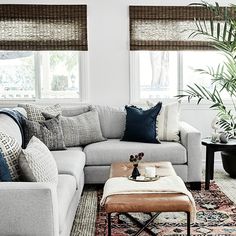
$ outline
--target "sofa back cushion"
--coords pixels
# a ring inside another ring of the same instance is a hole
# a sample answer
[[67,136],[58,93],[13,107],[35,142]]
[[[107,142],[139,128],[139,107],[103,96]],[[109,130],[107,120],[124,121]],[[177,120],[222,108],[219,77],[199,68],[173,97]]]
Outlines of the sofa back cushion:
[[102,131],[103,135],[105,138],[118,139],[122,138],[124,133],[126,120],[126,113],[123,108],[119,108],[107,106],[96,105],[95,107],[98,112],[101,126]]
[[16,122],[9,116],[5,114],[0,114],[0,131],[12,137],[17,141],[20,146],[22,145],[22,137],[20,129]]
[[89,105],[78,105],[76,106],[66,106],[62,107],[62,116],[69,117],[71,117],[79,115],[86,112],[90,111],[91,106]]

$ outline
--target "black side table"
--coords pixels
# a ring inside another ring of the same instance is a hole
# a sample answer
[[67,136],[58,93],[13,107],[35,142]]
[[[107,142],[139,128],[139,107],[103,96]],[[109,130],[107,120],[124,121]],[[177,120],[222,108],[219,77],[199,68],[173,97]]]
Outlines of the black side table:
[[217,142],[215,143],[211,142],[211,138],[204,138],[206,139],[202,139],[202,145],[206,146],[206,160],[205,179],[205,190],[209,190],[210,179],[211,180],[215,179],[214,178],[214,153],[218,151],[229,151],[236,150],[236,140],[234,139],[230,139],[228,143],[223,143]]

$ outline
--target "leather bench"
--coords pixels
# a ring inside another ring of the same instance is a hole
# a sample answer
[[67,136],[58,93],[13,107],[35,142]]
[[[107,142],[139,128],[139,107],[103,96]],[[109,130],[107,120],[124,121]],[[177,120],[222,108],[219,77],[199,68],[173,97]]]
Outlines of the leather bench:
[[[149,213],[156,212],[144,226],[139,222],[135,222],[142,228],[134,235],[138,235],[145,230],[152,235],[156,235],[146,227],[162,212],[185,212],[187,215],[187,235],[190,235],[190,221],[191,203],[189,199],[186,195],[179,193],[148,193],[142,194],[126,194],[114,195],[107,197],[105,204],[105,210],[108,216],[108,235],[111,236],[111,213],[125,213],[128,217],[132,217],[126,213],[131,212],[144,212]],[[142,174],[146,166],[151,166],[155,165],[158,169],[158,175],[162,176],[171,175],[176,175],[176,174],[172,166],[169,162],[162,162],[158,163],[141,163],[139,166],[140,173]],[[131,163],[112,163],[110,171],[110,178],[115,177],[120,177],[129,176],[131,173],[133,168]]]

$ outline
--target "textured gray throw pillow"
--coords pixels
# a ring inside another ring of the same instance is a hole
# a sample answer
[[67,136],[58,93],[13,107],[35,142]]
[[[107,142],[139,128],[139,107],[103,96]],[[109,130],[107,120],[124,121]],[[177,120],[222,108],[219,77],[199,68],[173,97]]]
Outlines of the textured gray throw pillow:
[[70,117],[66,117],[62,116],[61,119],[61,123],[64,139],[64,140],[66,147],[73,147],[80,146],[80,141],[79,134],[80,130],[79,125],[79,117],[77,116]]
[[61,121],[62,129],[64,137],[65,144],[67,147],[85,145],[106,140],[103,136],[102,134],[98,113],[96,110],[91,110],[80,115],[71,117],[61,117]]
[[62,150],[66,149],[65,143],[64,142],[64,138],[61,125],[60,116],[61,115],[59,115],[55,117],[46,113],[42,113],[44,117],[46,120],[45,121],[37,122],[31,121],[27,119],[24,119],[23,125],[24,133],[25,144],[26,146],[30,139],[34,136],[38,138],[51,150]]
[[46,145],[41,142],[38,138],[34,137],[32,137],[32,138],[29,142],[26,149],[22,151],[19,157],[19,165],[23,176],[26,181],[35,182],[49,182],[57,184],[58,182],[58,171],[56,163],[51,153],[46,146]]

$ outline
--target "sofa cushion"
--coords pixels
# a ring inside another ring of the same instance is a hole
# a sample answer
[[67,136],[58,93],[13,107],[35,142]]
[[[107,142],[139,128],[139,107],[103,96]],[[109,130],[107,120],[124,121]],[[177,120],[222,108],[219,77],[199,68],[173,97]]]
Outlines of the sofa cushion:
[[22,138],[21,131],[19,127],[15,121],[9,116],[5,114],[0,114],[0,131],[16,139],[20,146],[22,145]]
[[64,151],[53,151],[51,152],[56,162],[58,169],[59,174],[66,174],[74,176],[76,180],[77,189],[80,183],[80,178],[83,172],[83,171],[85,164],[85,154],[80,147],[75,147],[77,148],[70,148]]
[[164,142],[164,141],[160,144],[145,143],[135,142],[128,142],[122,141],[115,139],[110,139],[104,142],[91,144],[85,147],[84,151],[86,154],[86,165],[110,165],[112,162],[129,161],[129,156],[134,153],[144,152],[144,156],[143,161],[169,161],[173,164],[182,164],[187,162],[186,149],[180,143],[176,142]]
[[62,107],[62,116],[69,117],[76,116],[86,112],[90,111],[91,106],[89,105],[81,105],[77,106],[70,106]]
[[124,110],[124,109],[114,107],[97,105],[95,107],[98,112],[101,126],[102,132],[104,137],[107,138],[111,138],[115,139],[118,138],[118,139],[122,138],[123,134],[124,134],[126,118],[126,113]]
[[60,234],[62,232],[64,227],[65,227],[66,218],[69,207],[74,196],[76,191],[76,181],[74,177],[70,175],[59,175],[58,182],[57,190],[58,202],[59,222],[59,230]]

